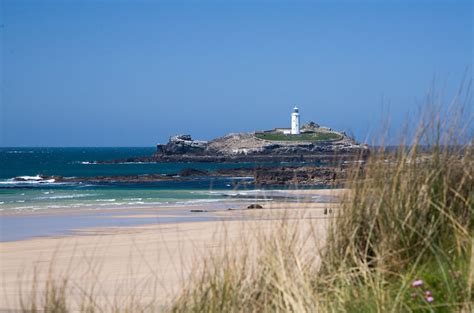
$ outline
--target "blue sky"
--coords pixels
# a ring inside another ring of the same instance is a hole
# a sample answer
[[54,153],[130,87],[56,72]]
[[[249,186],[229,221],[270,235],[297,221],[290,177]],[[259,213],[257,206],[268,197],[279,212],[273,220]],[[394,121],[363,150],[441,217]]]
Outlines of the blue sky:
[[300,107],[303,122],[312,120],[320,124],[353,133],[359,141],[376,134],[382,113],[389,108],[393,129],[402,125],[404,118],[415,111],[435,78],[439,89],[448,99],[466,71],[471,77],[473,58],[473,10],[471,1],[44,1],[0,0],[1,73],[0,106],[0,146],[152,146],[176,133],[189,133],[198,139],[209,139],[230,132],[258,130],[289,125],[291,108],[296,104]]

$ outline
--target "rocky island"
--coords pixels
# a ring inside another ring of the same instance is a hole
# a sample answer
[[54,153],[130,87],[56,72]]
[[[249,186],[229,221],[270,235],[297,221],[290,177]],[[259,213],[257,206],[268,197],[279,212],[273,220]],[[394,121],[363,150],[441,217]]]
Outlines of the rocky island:
[[[368,156],[369,150],[367,145],[360,144],[344,132],[339,132],[327,127],[322,127],[313,122],[308,123],[299,128],[299,114],[296,119],[292,119],[292,129],[276,128],[271,130],[246,133],[233,133],[208,141],[194,140],[191,135],[186,134],[172,136],[166,144],[158,144],[154,155],[104,161],[95,161],[95,163],[117,163],[138,162],[145,163],[149,162],[164,163],[255,163],[255,167],[251,168],[238,167],[206,171],[190,168],[168,176],[145,175],[141,177],[111,177],[87,178],[87,180],[102,181],[134,181],[142,179],[145,181],[194,179],[194,177],[211,176],[220,177],[224,176],[253,177],[255,185],[279,185],[292,184],[322,186],[342,184],[346,177],[346,167],[352,162],[362,162]],[[291,116],[298,114],[297,107]]]
[[209,141],[193,140],[191,135],[173,135],[166,144],[158,144],[156,153],[148,157],[140,157],[108,161],[104,163],[143,162],[226,162],[230,163],[243,162],[261,163],[268,162],[319,162],[323,163],[352,160],[356,158],[365,158],[369,151],[367,145],[358,144],[355,140],[343,132],[338,132],[326,127],[321,127],[315,123],[311,122],[301,127],[301,132],[297,134],[284,134],[285,129],[277,129],[247,133],[232,133]]

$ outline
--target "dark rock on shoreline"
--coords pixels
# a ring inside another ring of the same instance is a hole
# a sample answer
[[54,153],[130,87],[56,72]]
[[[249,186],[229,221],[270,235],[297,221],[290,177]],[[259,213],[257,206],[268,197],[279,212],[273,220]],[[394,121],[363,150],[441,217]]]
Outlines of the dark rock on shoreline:
[[335,186],[342,185],[347,178],[347,170],[343,167],[313,167],[305,166],[303,167],[288,167],[272,168],[258,169],[255,173],[254,177],[256,185],[301,185],[324,186]]
[[135,163],[257,163],[299,163],[303,162],[310,163],[317,163],[326,164],[337,163],[347,161],[349,162],[360,159],[357,154],[346,153],[342,154],[326,153],[328,154],[312,154],[290,155],[227,155],[229,156],[221,155],[155,155],[151,157],[139,157],[123,159],[99,161],[93,162],[99,164]]
[[[289,185],[332,186],[343,184],[347,176],[346,169],[342,166],[327,167],[309,166],[288,166],[284,167],[279,167],[233,168],[219,169],[212,171],[206,171],[190,168],[180,171],[179,175],[173,174],[126,175],[112,176],[78,177],[46,176],[38,177],[43,181],[52,181],[60,183],[138,183],[170,181],[190,181],[207,177],[251,177],[255,179],[251,182],[239,182],[239,184],[272,185]],[[24,178],[18,177],[15,181],[24,181]]]
[[202,170],[190,168],[187,168],[182,170],[177,174],[182,177],[197,176],[209,176],[209,172]]

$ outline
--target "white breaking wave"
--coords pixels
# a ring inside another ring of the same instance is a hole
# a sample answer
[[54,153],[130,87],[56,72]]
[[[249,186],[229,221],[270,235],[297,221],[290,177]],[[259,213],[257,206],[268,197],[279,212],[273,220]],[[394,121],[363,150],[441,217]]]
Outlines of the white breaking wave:
[[177,201],[176,204],[194,204],[205,203],[209,203],[220,202],[224,200],[222,199],[193,199],[195,200]]
[[30,153],[30,154],[35,152],[33,151],[26,151],[10,150],[12,151],[8,151],[5,153],[12,154],[17,154]]
[[226,190],[220,191],[196,192],[198,193],[203,194],[208,194],[221,196],[240,197],[254,197],[258,195],[260,195],[264,196],[267,191],[259,190],[261,189],[255,189],[257,190],[239,191],[224,191]]
[[22,207],[15,207],[10,209],[17,210],[35,210],[40,209],[39,207],[29,206],[26,206]]
[[[113,206],[121,206],[127,204],[123,202],[115,202],[114,201]],[[106,203],[100,203],[102,204],[97,204],[95,205],[102,206],[109,206],[112,204]]]
[[155,163],[140,162],[120,162],[116,163],[112,163],[115,164],[123,165],[126,164],[153,164]]
[[31,180],[35,181],[42,180],[42,177],[38,175],[34,176],[20,176],[16,177],[19,179],[28,180],[26,181]]
[[[140,162],[119,162],[115,163],[109,163],[112,164],[116,165],[131,164],[152,164],[154,163]],[[84,165],[99,165],[102,164],[94,161],[79,161],[75,163],[78,163]]]
[[48,200],[67,199],[80,198],[93,196],[97,196],[100,194],[72,194],[68,195],[60,195],[44,197],[37,197],[33,199],[40,200]]
[[75,185],[78,183],[60,182],[56,182],[55,179],[37,179],[36,180],[37,176],[20,176],[22,177],[17,177],[20,178],[24,178],[28,177],[31,179],[25,180],[17,180],[17,178],[16,178],[12,178],[0,181],[0,185],[10,185],[14,186],[16,185],[20,186],[25,185],[47,185],[51,184],[58,185]]
[[98,199],[94,201],[98,202],[114,202],[117,200],[115,199]]
[[8,185],[21,184],[35,184],[54,183],[56,179],[43,179],[41,176],[37,175],[35,176],[20,176],[0,181],[0,184]]

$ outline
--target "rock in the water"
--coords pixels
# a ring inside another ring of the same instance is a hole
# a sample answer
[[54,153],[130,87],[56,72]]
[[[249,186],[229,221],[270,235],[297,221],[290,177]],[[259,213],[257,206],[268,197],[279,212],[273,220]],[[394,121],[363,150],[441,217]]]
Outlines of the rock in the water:
[[204,170],[200,170],[191,168],[187,168],[182,170],[178,173],[178,175],[183,177],[194,176],[208,176],[209,174],[210,173]]
[[296,167],[261,168],[257,168],[254,176],[256,185],[286,185],[290,184],[299,185],[330,186],[335,186],[339,185],[345,181],[347,177],[347,170],[343,167],[328,167],[306,166]]

